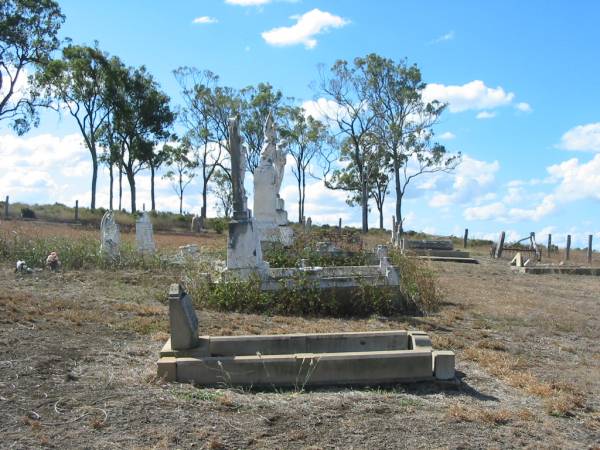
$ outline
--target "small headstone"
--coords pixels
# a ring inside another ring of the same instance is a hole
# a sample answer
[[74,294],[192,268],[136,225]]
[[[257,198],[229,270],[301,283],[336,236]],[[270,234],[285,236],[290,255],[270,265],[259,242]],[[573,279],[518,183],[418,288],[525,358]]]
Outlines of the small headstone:
[[341,232],[342,226],[342,218],[339,218],[338,228]]
[[192,219],[191,230],[192,232],[197,233],[201,232],[203,228],[203,220],[202,216],[195,215]]
[[311,230],[312,226],[312,221],[311,217],[308,217],[306,221],[306,228],[309,232]]
[[140,253],[155,253],[156,248],[153,236],[153,227],[149,215],[146,211],[141,216],[136,222],[136,240],[137,248]]
[[191,302],[191,297],[183,291],[181,285],[177,284],[171,284],[169,291],[169,307],[171,346],[172,350],[184,350],[193,348],[198,346],[199,342],[198,333],[198,321],[196,313]]
[[115,222],[113,211],[107,211],[104,215],[101,221],[101,225],[100,229],[101,233],[101,252],[107,257],[113,260],[118,258],[120,253],[119,247],[120,245],[120,236],[118,224]]

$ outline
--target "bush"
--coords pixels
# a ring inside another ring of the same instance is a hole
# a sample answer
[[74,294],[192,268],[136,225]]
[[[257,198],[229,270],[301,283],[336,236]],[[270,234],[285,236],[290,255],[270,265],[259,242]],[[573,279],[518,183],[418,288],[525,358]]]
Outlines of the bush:
[[217,234],[222,234],[226,227],[228,222],[227,219],[221,218],[216,218],[212,220],[212,225]]
[[415,305],[418,310],[424,313],[429,313],[437,311],[440,305],[442,295],[438,285],[437,279],[431,267],[424,261],[419,260],[402,255],[399,251],[392,251],[390,254],[390,260],[393,265],[398,267],[400,275],[400,288],[403,297]]
[[300,273],[290,281],[281,284],[281,289],[273,292],[261,291],[261,280],[257,276],[244,281],[212,283],[204,276],[187,277],[186,288],[197,307],[226,311],[256,314],[274,314],[316,317],[324,316],[333,317],[367,317],[374,314],[388,316],[418,312],[411,303],[402,298],[396,288],[375,288],[367,284],[351,289],[337,289],[321,290],[314,281]]
[[21,217],[24,218],[31,219],[35,219],[36,217],[36,215],[34,211],[28,207],[25,207],[21,208]]

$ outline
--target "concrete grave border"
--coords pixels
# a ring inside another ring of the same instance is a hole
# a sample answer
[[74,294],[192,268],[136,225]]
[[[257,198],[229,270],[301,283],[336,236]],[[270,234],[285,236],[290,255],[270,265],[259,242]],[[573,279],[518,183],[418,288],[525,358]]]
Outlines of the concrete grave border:
[[201,336],[196,339],[190,337],[197,336],[197,318],[189,297],[179,285],[175,284],[170,287],[169,301],[171,320],[171,336],[161,351],[157,366],[157,375],[167,381],[188,382],[203,386],[253,386],[257,387],[347,385],[376,385],[431,380],[453,380],[455,375],[455,354],[450,351],[433,351],[428,335],[424,332],[396,330],[390,331],[236,336]]

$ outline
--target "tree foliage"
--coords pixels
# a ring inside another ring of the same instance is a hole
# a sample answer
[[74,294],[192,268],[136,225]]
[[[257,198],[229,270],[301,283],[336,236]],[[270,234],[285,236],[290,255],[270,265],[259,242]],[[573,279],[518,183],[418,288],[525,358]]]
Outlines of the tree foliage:
[[60,46],[58,32],[65,19],[57,2],[50,0],[3,0],[0,4],[0,120],[11,120],[13,128],[20,135],[29,130],[30,126],[38,124],[37,106],[48,106],[48,100],[41,97],[38,90],[33,86],[33,72],[46,64],[50,58],[52,52]]

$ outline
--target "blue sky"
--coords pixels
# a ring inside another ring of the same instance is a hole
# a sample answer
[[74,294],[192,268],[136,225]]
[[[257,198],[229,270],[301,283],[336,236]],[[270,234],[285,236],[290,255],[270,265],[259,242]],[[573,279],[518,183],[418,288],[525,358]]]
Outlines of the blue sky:
[[[331,65],[337,58],[350,59],[372,52],[398,60],[405,57],[420,67],[430,93],[450,104],[435,132],[448,149],[464,153],[464,163],[453,175],[424,178],[411,187],[405,207],[408,228],[444,234],[461,234],[466,226],[474,236],[493,237],[503,228],[515,239],[531,232],[555,234],[558,241],[571,232],[582,246],[591,232],[600,238],[600,99],[598,86],[600,29],[596,22],[600,12],[600,2],[503,1],[499,3],[468,1],[413,2],[392,0],[365,1],[203,0],[173,2],[144,0],[90,2],[70,0],[59,2],[67,18],[61,34],[77,43],[99,42],[102,49],[123,59],[129,65],[146,65],[176,105],[180,98],[171,70],[184,65],[210,70],[220,75],[223,84],[240,87],[266,80],[300,102],[317,100],[309,84],[317,79],[317,64]],[[0,189],[15,199],[32,202],[88,202],[88,178],[90,162],[76,135],[77,131],[71,117],[45,113],[40,127],[19,138],[4,126],[0,127],[0,167],[7,175],[0,177]],[[316,180],[308,189],[307,212],[315,222],[336,222],[341,215],[346,223],[358,224],[361,211],[346,207],[342,193],[328,191]],[[292,219],[296,216],[293,176],[287,173],[282,192]],[[159,208],[174,209],[173,193],[167,180],[159,180]],[[188,211],[199,210],[199,186],[191,186],[186,203]],[[147,174],[142,176],[138,203],[148,202]],[[107,202],[107,176],[99,181],[99,203]],[[394,199],[391,195],[387,203],[386,225],[391,221]],[[374,210],[369,221],[374,227],[378,220]]]

